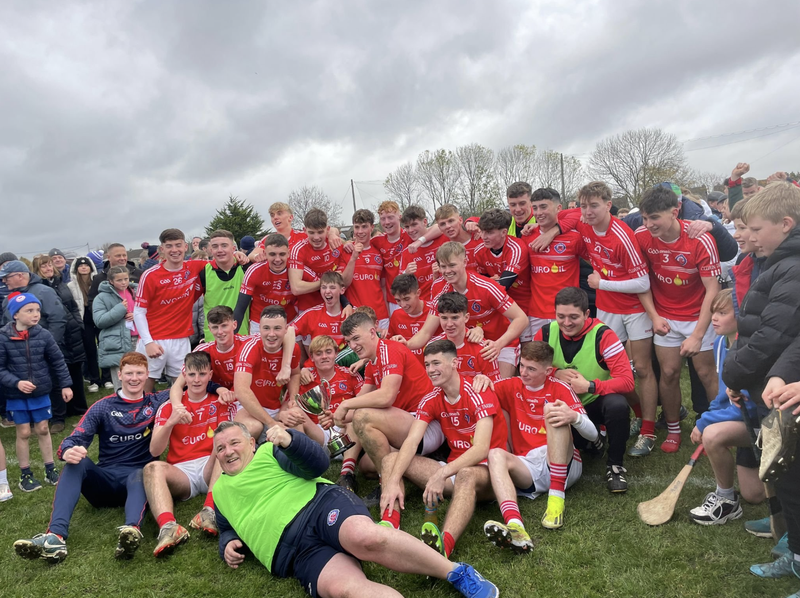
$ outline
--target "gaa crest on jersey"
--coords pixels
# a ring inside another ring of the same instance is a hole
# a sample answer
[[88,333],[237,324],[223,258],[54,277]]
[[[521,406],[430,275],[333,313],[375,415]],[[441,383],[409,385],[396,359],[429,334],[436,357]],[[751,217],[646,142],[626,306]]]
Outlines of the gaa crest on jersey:
[[565,252],[567,248],[565,244],[562,242],[557,242],[553,247],[554,251],[559,254],[561,254]]
[[333,249],[331,252],[331,253],[334,258],[338,258],[340,255],[340,250],[338,249]]
[[347,390],[347,386],[345,382],[344,381],[340,381],[338,385],[340,390],[345,391]]
[[473,357],[468,357],[467,361],[467,365],[470,369],[474,370],[475,368],[475,362]]
[[674,258],[676,262],[680,265],[684,267],[687,265],[688,261],[685,255],[681,254],[677,254]]
[[380,255],[375,255],[374,258],[374,260],[377,265],[381,265],[382,263],[382,259]]
[[143,415],[146,417],[150,417],[152,416],[154,411],[152,406],[147,406],[143,411]]
[[474,301],[471,307],[472,311],[476,313],[479,313],[481,310],[482,309],[480,303]]
[[466,423],[469,424],[470,422],[470,418],[469,413],[464,412],[463,417]]
[[213,402],[209,407],[208,413],[209,417],[213,417],[216,413],[217,412],[217,408],[215,404]]
[[329,512],[327,516],[326,522],[329,527],[333,526],[337,521],[339,516],[340,510],[338,509],[334,509]]

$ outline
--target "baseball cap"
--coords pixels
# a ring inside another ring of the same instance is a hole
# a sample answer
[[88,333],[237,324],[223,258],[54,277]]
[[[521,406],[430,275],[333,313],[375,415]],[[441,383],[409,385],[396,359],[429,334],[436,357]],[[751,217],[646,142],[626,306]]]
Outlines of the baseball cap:
[[22,262],[18,260],[10,260],[2,265],[0,268],[0,279],[4,278],[11,274],[16,273],[22,272],[26,273],[30,273],[30,271],[26,265]]

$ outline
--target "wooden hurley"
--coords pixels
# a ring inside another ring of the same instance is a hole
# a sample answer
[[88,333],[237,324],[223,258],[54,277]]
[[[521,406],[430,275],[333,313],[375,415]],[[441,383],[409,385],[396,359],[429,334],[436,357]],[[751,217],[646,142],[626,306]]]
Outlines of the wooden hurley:
[[651,500],[639,504],[637,509],[640,519],[645,523],[652,526],[662,525],[670,520],[674,512],[675,507],[681,492],[697,460],[703,452],[703,447],[701,443],[696,449],[688,462],[682,469],[667,489],[662,492],[659,496]]

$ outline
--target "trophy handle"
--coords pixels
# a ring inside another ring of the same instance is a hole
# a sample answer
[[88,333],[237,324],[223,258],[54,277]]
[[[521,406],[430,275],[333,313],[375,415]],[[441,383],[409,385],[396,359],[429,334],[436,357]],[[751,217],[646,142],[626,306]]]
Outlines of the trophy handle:
[[320,378],[320,386],[323,391],[323,407],[326,411],[330,410],[331,399],[330,386],[330,381]]

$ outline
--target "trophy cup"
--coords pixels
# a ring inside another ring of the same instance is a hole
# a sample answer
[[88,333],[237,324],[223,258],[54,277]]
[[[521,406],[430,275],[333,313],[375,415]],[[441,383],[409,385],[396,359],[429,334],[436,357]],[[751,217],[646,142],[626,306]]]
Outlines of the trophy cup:
[[[330,386],[329,382],[325,380],[321,380],[320,384],[312,388],[301,395],[297,395],[296,402],[299,407],[308,414],[317,416],[317,417],[330,409]],[[332,457],[337,457],[356,444],[349,437],[346,432],[335,426],[331,430],[331,438],[327,446],[329,452]]]

